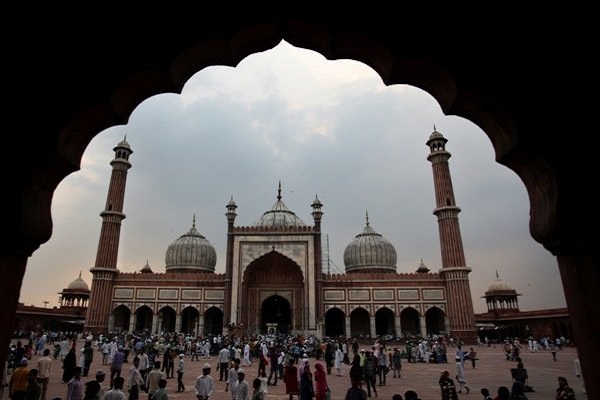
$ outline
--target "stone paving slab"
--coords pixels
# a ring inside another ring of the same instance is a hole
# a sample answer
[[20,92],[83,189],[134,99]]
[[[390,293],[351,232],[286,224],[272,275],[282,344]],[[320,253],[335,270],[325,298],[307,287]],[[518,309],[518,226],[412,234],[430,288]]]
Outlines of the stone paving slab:
[[[558,376],[565,376],[575,391],[578,399],[584,399],[582,380],[575,376],[574,361],[577,356],[576,349],[567,347],[557,353],[557,361],[553,361],[550,351],[531,352],[523,351],[521,356],[529,377],[528,383],[536,391],[527,393],[529,400],[554,399]],[[402,394],[409,389],[415,390],[423,400],[440,398],[440,390],[437,382],[442,370],[448,370],[453,378],[456,368],[454,362],[446,364],[408,363],[403,359],[401,378],[393,378],[393,374],[388,373],[385,386],[378,386],[378,399],[391,400],[393,394],[398,393]],[[465,365],[466,378],[471,389],[471,394],[459,394],[460,399],[481,400],[480,389],[486,386],[495,397],[498,386],[503,385],[510,388],[512,384],[510,369],[516,366],[515,362],[506,360],[501,346],[475,347],[479,359],[474,370],[469,361]],[[194,390],[195,380],[200,373],[202,366],[208,361],[213,367],[211,374],[215,383],[216,390],[211,400],[231,400],[230,393],[224,392],[225,382],[219,382],[219,374],[216,370],[216,357],[202,358],[198,361],[191,361],[187,355],[183,380],[187,391],[176,394],[177,384],[176,378],[168,380],[167,389],[171,400],[195,400]],[[62,363],[58,360],[53,364],[47,400],[57,397],[66,398],[66,385],[61,382],[62,370]],[[347,366],[343,377],[339,377],[334,374],[328,375],[328,383],[332,391],[332,400],[343,400],[349,383]],[[268,386],[268,400],[288,400],[283,382],[279,381],[277,386]],[[94,361],[90,370],[90,377],[81,378],[85,381],[93,379],[96,371],[102,369],[109,375],[109,367],[101,365],[101,353],[95,352]],[[250,367],[244,367],[249,385],[257,375],[257,362]],[[28,366],[34,367],[39,356],[35,355]],[[131,364],[124,364],[124,378]],[[315,362],[324,362],[309,359],[313,372]],[[1,399],[8,399],[7,389]],[[146,396],[143,392],[139,400],[146,400]],[[455,349],[449,348],[448,354],[454,354]],[[81,348],[83,342],[79,342],[77,349]],[[104,386],[108,386],[108,377]],[[129,363],[133,359],[129,355]]]

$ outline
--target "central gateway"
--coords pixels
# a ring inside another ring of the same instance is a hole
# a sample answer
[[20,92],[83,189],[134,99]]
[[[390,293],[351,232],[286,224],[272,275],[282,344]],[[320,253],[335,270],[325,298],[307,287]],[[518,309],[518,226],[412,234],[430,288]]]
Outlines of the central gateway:
[[277,200],[271,209],[267,211],[251,226],[238,227],[234,226],[237,206],[232,199],[227,206],[228,231],[226,276],[227,282],[225,297],[229,303],[225,306],[226,319],[250,332],[268,333],[274,331],[293,334],[318,335],[321,331],[323,318],[319,310],[321,281],[316,278],[321,275],[321,230],[320,223],[322,214],[320,201],[316,198],[312,205],[313,211],[314,225],[308,225],[287,208],[281,198],[281,185],[279,185]]
[[290,259],[273,250],[253,262],[245,269],[242,287],[242,311],[247,304],[247,312],[241,311],[242,318],[240,322],[246,325],[250,331],[256,332],[267,333],[269,327],[273,328],[275,323],[277,332],[297,332],[302,330],[305,324],[303,311],[305,302],[304,289],[304,278],[300,267]]

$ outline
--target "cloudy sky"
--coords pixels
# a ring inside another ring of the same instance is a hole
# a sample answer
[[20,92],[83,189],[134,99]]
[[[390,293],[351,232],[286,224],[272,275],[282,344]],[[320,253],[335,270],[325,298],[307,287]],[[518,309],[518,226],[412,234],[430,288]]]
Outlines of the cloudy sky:
[[204,69],[191,78],[180,94],[164,94],[149,98],[134,111],[127,126],[117,126],[98,133],[83,155],[81,170],[64,179],[55,192],[52,207],[54,227],[52,238],[30,257],[20,297],[25,304],[58,306],[58,293],[80,274],[90,287],[101,225],[100,212],[104,210],[111,169],[109,163],[114,157],[113,147],[126,136],[133,150],[127,184],[118,263],[119,270],[131,272],[141,269],[148,262],[155,272],[164,272],[164,258],[168,245],[190,229],[195,214],[197,229],[217,248],[217,272],[224,272],[226,236],[225,205],[232,196],[238,205],[236,226],[250,225],[275,203],[278,184],[281,180],[283,201],[306,223],[312,223],[311,204],[317,194],[323,205],[324,246],[330,261],[323,266],[332,273],[344,272],[343,250],[364,227],[366,211],[372,227],[396,247],[398,272],[414,272],[421,260],[434,272],[441,268],[437,221],[432,212],[435,206],[431,164],[426,159],[430,149],[424,144],[435,127],[448,139],[447,150],[451,153],[450,166],[457,205],[462,209],[459,219],[476,313],[487,310],[482,295],[499,272],[500,278],[523,295],[518,300],[522,311],[566,306],[555,258],[531,237],[528,230],[529,204],[525,187],[515,173],[495,162],[491,142],[479,127],[464,118],[444,115],[435,100],[424,91],[407,85],[384,86],[379,76],[366,65],[350,60],[328,61],[319,54],[282,43],[271,50],[246,57],[236,68],[216,66]]

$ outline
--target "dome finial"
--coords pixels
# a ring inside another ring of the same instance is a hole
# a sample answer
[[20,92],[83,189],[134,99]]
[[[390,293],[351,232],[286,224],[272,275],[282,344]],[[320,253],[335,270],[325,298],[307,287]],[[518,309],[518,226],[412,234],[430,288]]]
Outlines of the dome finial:
[[433,125],[433,130],[436,131],[437,131],[435,123]]
[[82,272],[80,269],[79,275],[79,279],[82,279]]
[[192,228],[196,229],[195,228],[196,222],[195,213],[193,215],[193,223]]
[[496,272],[496,278],[499,279],[499,274],[497,269]]
[[281,180],[279,180],[278,190],[278,194],[277,197],[278,201],[280,201],[282,197],[281,194]]
[[366,211],[366,224],[368,227],[369,223],[369,220],[368,211]]

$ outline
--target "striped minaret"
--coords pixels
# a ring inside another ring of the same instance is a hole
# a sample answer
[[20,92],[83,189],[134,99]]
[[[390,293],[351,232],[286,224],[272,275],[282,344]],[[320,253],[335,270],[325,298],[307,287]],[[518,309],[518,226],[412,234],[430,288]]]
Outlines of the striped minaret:
[[468,276],[471,270],[466,264],[459,224],[458,214],[461,210],[456,204],[454,196],[448,161],[451,155],[445,148],[447,139],[434,128],[433,132],[426,143],[430,147],[430,152],[427,158],[432,164],[436,202],[436,207],[432,213],[437,216],[438,221],[442,264],[440,275],[446,281],[447,313],[449,324],[448,330],[450,335],[467,343],[474,343],[476,339],[476,332],[474,312]]
[[127,173],[131,165],[129,158],[133,152],[125,139],[114,147],[115,157],[111,162],[112,170],[105,209],[100,215],[102,219],[102,224],[95,264],[90,270],[93,275],[89,304],[86,317],[85,330],[94,334],[107,333],[109,317],[111,311],[111,303],[113,296],[113,281],[116,274],[118,274],[117,261],[122,220],[126,217],[123,210]]

